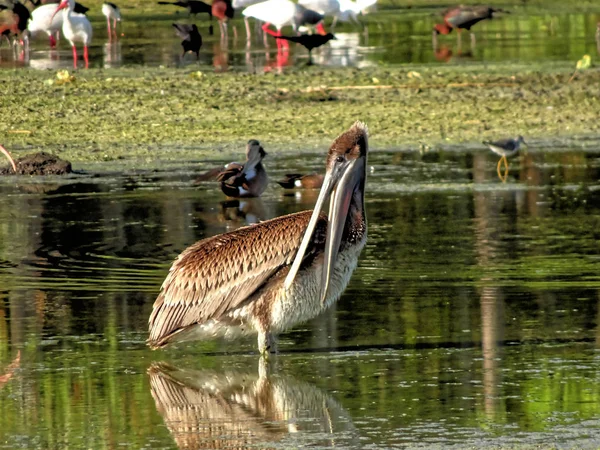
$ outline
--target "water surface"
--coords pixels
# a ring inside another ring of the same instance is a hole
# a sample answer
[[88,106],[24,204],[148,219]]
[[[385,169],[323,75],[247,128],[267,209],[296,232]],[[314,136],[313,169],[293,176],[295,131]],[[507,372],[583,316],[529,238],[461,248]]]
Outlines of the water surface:
[[[580,148],[539,148],[534,141],[528,153],[512,160],[507,184],[497,180],[495,156],[482,149],[459,148],[436,152],[372,151],[367,191],[369,240],[348,289],[333,310],[280,336],[280,355],[260,369],[255,340],[202,342],[154,352],[145,347],[147,319],[161,283],[175,255],[196,240],[268,218],[313,207],[318,192],[285,192],[273,182],[262,199],[228,202],[214,185],[193,186],[193,176],[217,163],[189,162],[157,171],[110,172],[100,164],[92,172],[64,178],[7,177],[0,181],[0,448],[72,448],[123,447],[140,448],[288,447],[347,448],[550,445],[566,448],[597,448],[600,444],[600,343],[599,310],[600,151]],[[266,165],[273,180],[290,171],[322,170],[322,154],[281,157],[271,151]]]
[[[600,47],[595,40],[596,25],[600,20],[600,11],[583,12],[515,6],[509,14],[504,14],[498,20],[480,22],[474,29],[476,40],[473,45],[467,34],[459,43],[456,34],[440,36],[437,47],[432,46],[432,27],[439,19],[439,8],[401,9],[379,11],[364,17],[360,25],[342,24],[334,31],[338,39],[315,51],[315,64],[331,67],[359,67],[395,64],[467,64],[472,62],[511,63],[575,62],[585,54],[596,55]],[[117,40],[108,38],[103,17],[92,11],[89,15],[95,30],[90,52],[91,67],[103,67],[177,65],[205,68],[211,66],[218,71],[235,69],[252,72],[262,72],[294,65],[304,65],[307,61],[307,51],[299,46],[292,45],[289,54],[278,56],[274,39],[270,37],[266,48],[258,26],[253,26],[251,41],[247,40],[243,21],[238,18],[231,23],[227,42],[221,40],[217,26],[214,35],[208,34],[210,24],[203,15],[193,18],[173,7],[167,6],[146,15],[134,10],[123,9],[124,21]],[[7,46],[0,47],[0,67],[29,67],[37,69],[72,68],[72,59],[68,43],[63,39],[56,50],[50,49],[44,34],[34,39],[29,54],[14,52]],[[191,54],[182,60],[180,43],[172,28],[172,22],[196,23],[203,37],[203,43],[199,64]]]

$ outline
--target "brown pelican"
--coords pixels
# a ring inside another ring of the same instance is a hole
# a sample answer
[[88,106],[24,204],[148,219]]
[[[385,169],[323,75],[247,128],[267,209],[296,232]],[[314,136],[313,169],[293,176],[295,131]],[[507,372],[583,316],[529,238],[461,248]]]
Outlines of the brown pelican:
[[[155,349],[174,342],[219,336],[230,337],[240,334],[258,333],[258,349],[263,355],[275,349],[277,334],[299,323],[313,318],[330,306],[340,297],[356,267],[359,255],[366,242],[367,226],[364,203],[368,146],[368,131],[366,125],[357,121],[351,128],[336,138],[327,154],[325,179],[314,209],[277,218],[199,241],[182,252],[173,264],[156,300],[149,321],[149,345]],[[330,196],[329,218],[319,212]]]
[[148,371],[151,392],[158,412],[162,417],[176,444],[180,449],[237,448],[289,448],[293,438],[295,448],[314,447],[330,447],[335,435],[336,447],[345,447],[338,440],[345,443],[356,442],[357,432],[348,413],[332,396],[313,385],[289,376],[259,369],[259,373],[230,371],[180,369],[164,363],[152,363]]

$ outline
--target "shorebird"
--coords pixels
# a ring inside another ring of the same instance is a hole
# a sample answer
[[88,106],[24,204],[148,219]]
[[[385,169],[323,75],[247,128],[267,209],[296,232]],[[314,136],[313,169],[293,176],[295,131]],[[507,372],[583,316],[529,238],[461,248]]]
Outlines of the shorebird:
[[[173,264],[164,282],[149,319],[149,346],[156,349],[176,342],[220,336],[233,337],[239,334],[258,333],[258,349],[263,356],[276,349],[276,336],[288,328],[317,316],[336,301],[347,286],[367,237],[367,224],[364,203],[368,146],[368,131],[365,124],[358,122],[335,139],[327,154],[325,179],[314,209],[280,217],[199,241],[182,252]],[[330,199],[329,216],[320,213],[328,197]]]
[[[443,23],[435,25],[433,29],[433,38],[434,46],[437,46],[437,35],[442,34],[446,35],[452,32],[453,28],[457,30],[458,36],[458,41],[460,46],[461,30],[464,29],[470,31],[471,27],[483,20],[492,19],[495,13],[507,13],[509,12],[499,8],[494,8],[487,6],[458,6],[449,8],[443,12]],[[471,36],[472,44],[475,44],[475,36],[472,32]]]
[[312,64],[312,50],[321,46],[333,39],[336,39],[334,35],[330,33],[324,35],[318,34],[304,34],[297,36],[276,36],[277,39],[285,39],[283,40],[299,43],[307,49],[309,53],[309,60],[307,64],[310,65]]
[[[508,164],[507,157],[512,156],[518,152],[521,144],[527,145],[522,135],[520,135],[516,138],[503,139],[498,141],[483,141],[483,144],[487,145],[494,153],[500,156],[497,166],[497,174],[504,183],[508,174]],[[502,176],[500,170],[502,161],[504,162],[505,168],[504,176]]]
[[199,52],[202,45],[202,38],[200,34],[196,25],[172,23],[176,33],[182,40],[181,44],[183,48],[183,52],[181,57],[184,58],[187,52],[192,52],[196,54],[197,61],[199,58]]
[[221,182],[221,189],[227,196],[236,198],[243,197],[259,197],[265,190],[268,184],[268,177],[265,169],[262,164],[262,160],[267,154],[259,142],[253,139],[248,141],[246,149],[246,161],[243,165],[238,163],[229,163],[226,168],[217,175],[216,179]]
[[300,174],[285,174],[285,178],[282,180],[276,182],[284,188],[287,189],[301,188],[308,189],[317,189],[321,188],[324,180],[324,176],[316,173],[304,175]]
[[61,0],[52,17],[51,21],[62,8],[63,10],[63,21],[62,28],[63,34],[72,46],[74,67],[77,68],[77,53],[75,44],[76,40],[82,42],[84,47],[84,56],[85,66],[87,69],[89,65],[88,50],[88,46],[90,45],[92,36],[92,28],[91,24],[85,15],[75,13],[75,0]]
[[[104,2],[102,6],[102,13],[107,19],[107,25],[109,40],[112,34],[116,35],[116,28],[117,22],[121,22],[121,15],[119,7],[116,4],[108,2]],[[112,29],[111,26],[111,18],[113,22]]]

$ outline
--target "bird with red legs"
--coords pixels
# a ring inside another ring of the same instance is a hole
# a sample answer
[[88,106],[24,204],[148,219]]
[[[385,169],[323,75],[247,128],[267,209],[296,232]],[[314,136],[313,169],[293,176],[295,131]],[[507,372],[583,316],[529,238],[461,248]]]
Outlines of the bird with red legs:
[[[495,8],[487,6],[458,6],[446,9],[443,13],[443,23],[436,24],[433,29],[433,39],[434,47],[437,47],[437,36],[441,34],[445,35],[450,34],[452,30],[456,30],[458,34],[457,40],[460,49],[461,43],[461,31],[466,30],[470,31],[471,27],[483,20],[490,20],[494,18],[496,13],[510,13],[500,8]],[[475,44],[475,35],[471,32],[471,42],[474,47]]]

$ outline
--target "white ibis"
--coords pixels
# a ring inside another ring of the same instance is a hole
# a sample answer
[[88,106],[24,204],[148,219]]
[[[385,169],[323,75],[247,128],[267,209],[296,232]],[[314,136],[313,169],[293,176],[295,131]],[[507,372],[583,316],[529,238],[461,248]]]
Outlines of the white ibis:
[[[296,11],[296,4],[289,0],[268,0],[263,2],[252,5],[242,11],[242,15],[246,18],[252,18],[264,22],[262,28],[265,32],[274,36],[281,36],[281,29],[285,26],[292,25]],[[288,45],[286,41],[280,42],[278,39],[277,46],[283,45],[287,47]],[[276,29],[278,33],[275,33],[268,28],[272,24]],[[246,20],[247,34],[250,38],[248,24]]]
[[[297,324],[313,318],[335,303],[346,288],[367,238],[367,224],[364,200],[368,147],[368,131],[365,124],[357,122],[335,139],[327,154],[325,178],[313,211],[305,211],[276,218],[199,241],[182,252],[173,264],[164,282],[149,319],[149,346],[159,348],[175,342],[211,338],[217,336],[232,337],[242,334],[258,334],[258,347],[262,355],[275,350],[277,334]],[[320,212],[328,198],[330,205],[328,218]]]
[[31,18],[28,24],[27,28],[30,34],[33,35],[40,32],[46,33],[49,37],[51,47],[55,47],[57,42],[56,38],[63,25],[63,14],[54,15],[56,8],[56,4],[46,4],[38,7],[31,12]]
[[90,45],[92,36],[92,28],[91,24],[85,15],[74,13],[75,0],[61,0],[52,17],[54,18],[61,9],[63,10],[63,23],[62,30],[65,37],[72,46],[74,67],[77,68],[77,53],[75,43],[78,41],[84,44],[84,54],[85,68],[89,67],[88,46]]
[[[121,22],[121,15],[119,7],[116,4],[108,2],[104,2],[102,6],[102,13],[107,19],[107,25],[109,40],[112,34],[116,35],[116,28],[117,22]],[[113,25],[111,29],[111,19],[113,23]]]

